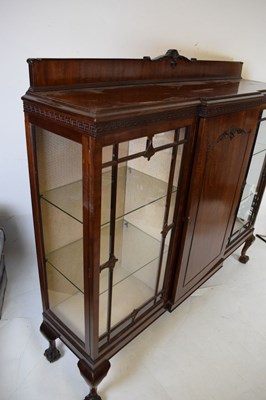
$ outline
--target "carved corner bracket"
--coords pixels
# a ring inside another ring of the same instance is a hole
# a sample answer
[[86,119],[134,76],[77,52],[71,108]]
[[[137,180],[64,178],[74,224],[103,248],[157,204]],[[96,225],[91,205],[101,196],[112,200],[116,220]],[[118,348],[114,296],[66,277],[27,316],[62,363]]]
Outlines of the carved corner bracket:
[[105,263],[100,266],[100,272],[105,269],[108,268],[112,270],[113,270],[118,260],[114,255],[111,255],[109,259]]
[[148,159],[149,162],[150,159],[155,153],[156,152],[153,146],[153,137],[148,137],[146,143],[146,149],[144,154],[143,155],[144,157]]

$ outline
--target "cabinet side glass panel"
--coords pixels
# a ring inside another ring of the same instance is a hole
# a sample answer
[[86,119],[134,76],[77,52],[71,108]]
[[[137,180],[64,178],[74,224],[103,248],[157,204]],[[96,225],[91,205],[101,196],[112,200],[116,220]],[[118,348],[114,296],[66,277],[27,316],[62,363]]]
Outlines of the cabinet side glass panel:
[[81,144],[35,126],[37,164],[38,170],[39,190],[43,232],[49,308],[74,334],[84,341],[84,321],[83,268],[83,239],[82,216],[82,187],[81,183],[82,173],[82,148]]
[[[171,232],[174,226],[173,221],[174,210],[178,191],[178,181],[184,144],[186,140],[186,128],[175,130],[154,135],[111,146],[103,150],[102,187],[102,207],[100,297],[100,312],[99,329],[101,341],[106,343],[127,326],[135,322],[143,313],[152,308],[162,301],[164,274],[167,261]],[[108,157],[104,158],[107,153]]]
[[265,164],[266,152],[266,121],[261,121],[257,137],[256,143],[254,148],[248,173],[245,182],[235,221],[230,239],[230,243],[231,242],[248,229],[250,225],[254,222],[258,191],[263,171],[262,170]]

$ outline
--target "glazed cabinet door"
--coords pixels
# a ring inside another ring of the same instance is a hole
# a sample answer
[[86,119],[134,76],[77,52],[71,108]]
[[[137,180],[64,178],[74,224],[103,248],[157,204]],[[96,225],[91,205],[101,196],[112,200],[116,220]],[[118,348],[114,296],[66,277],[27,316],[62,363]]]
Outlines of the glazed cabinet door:
[[99,322],[99,329],[100,349],[110,345],[113,340],[121,340],[127,332],[144,323],[148,316],[153,314],[164,307],[164,287],[165,273],[172,252],[171,239],[176,228],[176,210],[182,196],[180,188],[182,173],[188,159],[190,126],[181,128],[110,145],[102,148],[101,203],[100,263]]
[[253,109],[246,111],[202,119],[200,122],[194,163],[186,216],[182,255],[178,261],[179,269],[176,277],[177,289],[173,297],[173,302],[180,302],[185,295],[193,291],[206,276],[221,265],[225,248],[234,222],[234,213],[238,205],[242,187],[242,183],[247,169],[252,148],[255,139],[259,110]]
[[258,132],[255,145],[253,149],[252,156],[250,162],[249,168],[244,180],[242,193],[235,217],[233,226],[229,240],[228,246],[234,245],[235,242],[251,229],[254,225],[257,214],[264,190],[265,186],[266,162],[266,122],[265,111],[264,111],[258,127]]

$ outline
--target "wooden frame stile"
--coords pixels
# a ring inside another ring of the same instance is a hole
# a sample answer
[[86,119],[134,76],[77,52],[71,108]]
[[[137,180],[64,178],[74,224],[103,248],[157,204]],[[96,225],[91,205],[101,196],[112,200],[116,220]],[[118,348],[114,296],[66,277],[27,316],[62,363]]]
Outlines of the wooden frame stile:
[[45,271],[45,259],[43,235],[41,214],[38,196],[39,189],[38,176],[37,162],[36,155],[34,128],[30,121],[30,117],[28,113],[25,113],[25,125],[26,137],[28,160],[30,181],[31,189],[32,207],[35,236],[37,258],[38,264],[39,276],[41,292],[43,311],[47,310],[49,307],[48,297],[47,282]]
[[164,287],[165,285],[164,301],[168,310],[171,311],[171,308],[174,302],[170,295],[175,292],[179,273],[176,269],[178,255],[182,244],[181,241],[183,233],[186,231],[190,218],[190,217],[186,212],[186,201],[188,194],[189,187],[188,183],[190,180],[192,169],[191,161],[193,158],[195,149],[196,131],[198,124],[198,118],[194,118],[185,127],[187,136],[184,147],[184,153],[182,157],[183,161],[181,167],[178,182],[178,188],[183,188],[180,192],[179,199],[176,199],[174,220],[177,222],[171,239],[170,248],[176,250],[169,253],[168,266],[165,274],[165,278]]
[[94,137],[82,135],[82,156],[83,178],[83,215],[84,251],[84,301],[85,335],[85,346],[87,354],[90,356],[90,360],[80,359],[78,363],[78,367],[82,376],[91,388],[90,394],[86,398],[96,400],[100,398],[97,394],[97,386],[106,375],[110,367],[110,362],[105,360],[97,362],[99,351],[99,285],[100,261],[99,257],[100,251],[100,227],[101,219],[100,215],[101,193],[101,170],[102,156],[101,147]]
[[[45,258],[43,234],[41,213],[38,195],[39,191],[39,185],[36,152],[36,140],[34,132],[35,128],[31,123],[29,114],[25,112],[25,126],[27,147],[29,170],[29,174],[31,186],[32,209],[33,215],[37,258],[38,262],[39,276],[41,292],[43,310],[44,314],[49,308],[48,291],[45,263]],[[44,355],[51,362],[55,361],[60,358],[60,352],[56,347],[56,343],[55,341],[59,336],[53,328],[44,321],[43,321],[40,327],[41,333],[45,336],[49,343],[49,347],[45,351]]]
[[[177,290],[180,279],[182,272],[182,257],[187,254],[184,250],[186,245],[186,241],[190,240],[193,236],[190,231],[191,229],[191,222],[194,217],[193,213],[195,213],[194,208],[193,202],[198,197],[192,198],[189,195],[190,188],[187,184],[186,191],[186,195],[184,192],[182,205],[180,206],[179,210],[182,210],[184,213],[182,217],[183,218],[181,231],[176,238],[176,243],[180,242],[179,243],[179,252],[177,251],[175,255],[175,266],[172,270],[172,277],[171,275],[172,284],[170,288],[168,306],[168,310],[172,311],[187,298],[184,295],[177,303],[176,296]],[[189,168],[183,178],[187,178],[186,184],[190,182],[193,171],[194,165],[197,165],[197,168],[201,168],[198,162],[195,162],[196,159],[197,161],[199,144],[201,139],[199,132],[200,124],[203,125],[205,121],[198,118],[194,128],[195,130],[194,140],[190,137],[191,142],[190,145],[190,150],[191,160]]]

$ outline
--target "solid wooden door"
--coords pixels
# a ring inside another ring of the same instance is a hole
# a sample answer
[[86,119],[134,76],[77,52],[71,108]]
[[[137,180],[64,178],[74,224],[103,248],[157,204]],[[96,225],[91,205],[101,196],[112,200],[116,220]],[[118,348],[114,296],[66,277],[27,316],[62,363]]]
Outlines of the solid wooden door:
[[212,269],[215,270],[222,262],[224,251],[227,244],[241,192],[245,175],[256,134],[259,110],[253,109],[246,111],[234,113],[223,116],[218,116],[202,119],[200,123],[197,141],[197,148],[193,167],[191,183],[186,213],[183,239],[181,255],[177,262],[179,266],[176,278],[177,289],[173,296],[173,302],[178,302],[189,292],[193,291]]

